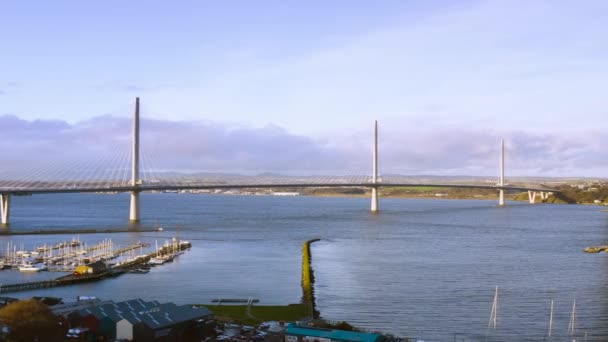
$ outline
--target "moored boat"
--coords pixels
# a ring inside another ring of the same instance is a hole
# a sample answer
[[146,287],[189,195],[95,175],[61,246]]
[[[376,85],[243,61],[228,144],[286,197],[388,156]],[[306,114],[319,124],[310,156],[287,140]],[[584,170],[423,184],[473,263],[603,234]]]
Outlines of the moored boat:
[[38,266],[30,264],[23,264],[19,266],[18,269],[21,272],[38,272],[43,270],[46,268],[43,266]]
[[598,253],[602,251],[607,250],[608,252],[608,246],[593,246],[589,247],[584,248],[584,252],[589,253]]
[[151,258],[148,262],[149,265],[161,265],[165,263],[166,261],[164,259],[157,257],[153,258]]
[[128,273],[141,274],[145,274],[150,272],[150,270],[148,269],[136,269],[128,271]]

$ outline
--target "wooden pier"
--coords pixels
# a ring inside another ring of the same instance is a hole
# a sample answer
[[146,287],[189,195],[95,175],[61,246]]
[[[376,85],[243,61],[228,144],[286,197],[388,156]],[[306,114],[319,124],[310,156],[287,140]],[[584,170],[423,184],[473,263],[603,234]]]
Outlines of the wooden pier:
[[0,285],[0,293],[14,292],[21,291],[31,290],[44,288],[48,288],[57,286],[57,280],[54,279],[52,280],[41,281],[24,283],[12,284]]
[[0,285],[0,293],[16,292],[61,286],[69,285],[100,280],[100,279],[115,276],[125,272],[123,271],[118,271],[108,270],[97,274],[83,275],[76,275],[72,274],[49,280],[21,283]]

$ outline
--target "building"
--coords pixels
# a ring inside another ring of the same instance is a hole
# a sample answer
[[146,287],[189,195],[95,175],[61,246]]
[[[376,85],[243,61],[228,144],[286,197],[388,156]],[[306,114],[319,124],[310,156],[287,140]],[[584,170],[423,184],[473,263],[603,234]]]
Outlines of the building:
[[207,308],[196,308],[186,305],[178,306],[173,303],[160,303],[156,301],[149,302],[139,299],[132,300],[115,303],[111,301],[102,302],[98,299],[64,304],[56,308],[52,308],[53,312],[66,318],[70,328],[87,328],[95,338],[119,339],[141,341],[180,341],[187,337],[193,337],[201,340],[214,334],[213,314]]
[[98,261],[85,265],[81,265],[77,267],[74,273],[77,274],[81,275],[88,274],[95,274],[100,273],[106,270],[107,268],[106,264],[102,261]]
[[275,196],[300,196],[300,193],[298,192],[272,192],[272,195]]
[[310,327],[302,326],[294,324],[289,324],[285,334],[285,342],[328,342],[332,341],[343,342],[381,342],[386,338],[382,335],[373,333],[368,333],[340,330]]
[[115,336],[117,340],[125,340],[130,341],[134,339],[134,325],[142,321],[134,316],[128,316],[117,322],[115,330],[116,334]]
[[85,300],[74,302],[69,302],[55,305],[49,308],[53,314],[57,316],[61,316],[67,319],[70,314],[77,312],[82,309],[90,307],[102,305],[112,303],[111,301],[102,301],[98,299],[88,299],[90,300]]
[[183,305],[154,312],[149,312],[139,316],[141,322],[137,323],[133,326],[134,332],[133,336],[135,341],[164,341],[162,342],[189,340],[196,338],[201,340],[213,333],[213,314],[207,309],[203,307],[194,307],[187,305]]

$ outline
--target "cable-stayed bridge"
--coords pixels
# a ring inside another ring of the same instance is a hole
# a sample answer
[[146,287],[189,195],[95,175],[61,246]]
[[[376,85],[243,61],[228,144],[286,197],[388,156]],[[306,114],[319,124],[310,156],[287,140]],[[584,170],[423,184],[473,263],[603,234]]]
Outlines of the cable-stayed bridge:
[[140,219],[140,206],[139,193],[149,191],[225,189],[283,189],[341,187],[371,188],[371,213],[379,213],[379,188],[415,186],[419,187],[493,189],[497,191],[499,207],[505,205],[504,191],[528,191],[530,203],[534,203],[537,193],[544,199],[555,190],[533,183],[507,183],[505,176],[504,142],[501,144],[499,178],[480,181],[428,178],[412,177],[397,175],[381,175],[378,162],[379,158],[378,141],[378,124],[374,125],[370,173],[364,171],[351,173],[337,172],[330,174],[299,176],[291,176],[279,174],[263,174],[253,175],[210,173],[187,173],[171,171],[157,166],[156,151],[140,147],[140,98],[136,98],[131,141],[120,140],[108,151],[93,156],[94,161],[84,161],[65,160],[55,155],[52,163],[39,169],[25,170],[3,173],[0,165],[0,202],[1,224],[7,226],[10,220],[10,196],[41,194],[76,193],[103,193],[130,192],[130,209],[129,220],[137,223]]

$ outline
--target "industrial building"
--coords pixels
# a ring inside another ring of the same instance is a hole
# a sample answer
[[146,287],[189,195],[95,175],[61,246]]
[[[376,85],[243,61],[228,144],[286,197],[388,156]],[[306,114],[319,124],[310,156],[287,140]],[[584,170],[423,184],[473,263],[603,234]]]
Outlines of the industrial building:
[[63,304],[56,308],[50,307],[55,314],[63,316],[70,328],[84,328],[96,337],[137,341],[179,341],[190,338],[203,339],[214,333],[213,315],[207,308],[197,308],[187,305],[179,306],[173,303],[160,303],[156,301],[146,301],[139,299],[119,302],[93,300],[80,303]]

